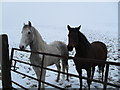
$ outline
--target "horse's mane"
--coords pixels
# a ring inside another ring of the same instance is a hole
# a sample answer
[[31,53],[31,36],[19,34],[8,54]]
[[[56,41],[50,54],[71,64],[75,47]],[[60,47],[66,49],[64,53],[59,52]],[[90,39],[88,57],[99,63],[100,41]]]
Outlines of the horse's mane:
[[87,54],[87,52],[90,46],[90,44],[88,40],[83,33],[79,32],[79,37],[78,35],[79,39],[79,44],[77,48],[78,48],[78,53],[79,51],[78,55],[79,53],[81,57],[85,57]]
[[79,42],[82,42],[82,44],[89,46],[90,44],[88,40],[85,36],[84,34],[79,31]]
[[32,32],[33,30],[35,40],[38,41],[38,45],[41,45],[37,47],[40,47],[37,49],[44,51],[46,47],[45,47],[47,43],[45,42],[40,34],[36,28],[32,27]]

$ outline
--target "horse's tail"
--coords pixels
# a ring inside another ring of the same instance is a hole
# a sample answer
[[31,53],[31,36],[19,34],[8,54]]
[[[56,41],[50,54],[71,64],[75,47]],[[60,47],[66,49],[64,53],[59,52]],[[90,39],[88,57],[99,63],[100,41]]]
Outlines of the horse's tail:
[[[69,68],[68,63],[68,58],[67,57],[69,56],[69,52],[68,51],[67,46],[64,42],[58,41],[57,40],[58,44],[57,46],[59,47],[57,47],[60,51],[62,56],[65,56],[67,58],[62,58],[61,62],[62,60],[62,71],[65,72],[65,69],[68,74],[68,68]],[[65,76],[63,73],[63,78],[64,80]],[[68,79],[68,75],[67,76],[67,81]]]
[[[100,42],[101,44],[102,49],[103,47],[104,52],[104,56],[103,60],[106,61],[107,60],[107,56],[108,50],[107,52],[107,47],[104,43]],[[102,73],[105,66],[105,64],[97,66],[99,67],[99,71],[101,72],[102,70]]]

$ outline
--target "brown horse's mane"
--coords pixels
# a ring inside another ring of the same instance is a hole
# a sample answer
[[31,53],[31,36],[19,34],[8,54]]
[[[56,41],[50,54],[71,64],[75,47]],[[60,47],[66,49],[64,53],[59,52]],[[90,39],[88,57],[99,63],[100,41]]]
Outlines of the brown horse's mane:
[[87,57],[87,51],[89,50],[90,44],[90,43],[83,33],[82,34],[79,30],[78,34],[79,32],[78,39],[79,37],[78,41],[79,39],[79,44],[75,47],[76,49],[76,56],[82,57],[85,58]]

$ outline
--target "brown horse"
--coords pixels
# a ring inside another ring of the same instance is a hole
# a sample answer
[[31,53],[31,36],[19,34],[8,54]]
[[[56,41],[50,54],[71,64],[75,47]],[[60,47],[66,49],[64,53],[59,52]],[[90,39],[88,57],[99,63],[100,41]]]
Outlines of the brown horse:
[[[79,31],[81,27],[81,25],[78,27],[72,28],[68,25],[67,27],[69,31],[68,38],[68,46],[67,46],[69,51],[72,51],[75,46],[75,48],[76,52],[75,57],[86,58],[88,58],[93,59],[106,61],[107,57],[107,48],[105,44],[101,42],[98,41],[91,43],[88,41],[84,34],[83,34]],[[78,60],[75,59],[73,60],[76,66],[76,69],[80,77],[81,75],[82,77],[82,69],[85,69],[87,72],[87,77],[93,79],[94,71],[95,71],[95,67],[97,64],[93,63],[89,63],[81,62]],[[105,64],[98,64],[99,69],[100,70],[102,71],[102,79],[103,81],[103,76]],[[89,90],[90,90],[90,87],[91,81],[87,80],[87,82]],[[80,89],[82,90],[82,78],[80,78]]]

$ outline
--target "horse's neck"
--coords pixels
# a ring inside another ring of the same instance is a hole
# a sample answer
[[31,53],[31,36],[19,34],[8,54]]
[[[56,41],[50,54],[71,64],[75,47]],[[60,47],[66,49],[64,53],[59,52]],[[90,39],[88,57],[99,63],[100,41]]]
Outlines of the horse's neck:
[[32,51],[37,51],[44,52],[46,47],[46,43],[42,38],[38,31],[34,31],[34,39],[32,43],[31,41],[30,47]]
[[89,49],[91,45],[85,36],[85,40],[81,41],[79,41],[79,43],[75,48],[76,52],[76,56],[83,57],[83,58],[87,57]]

